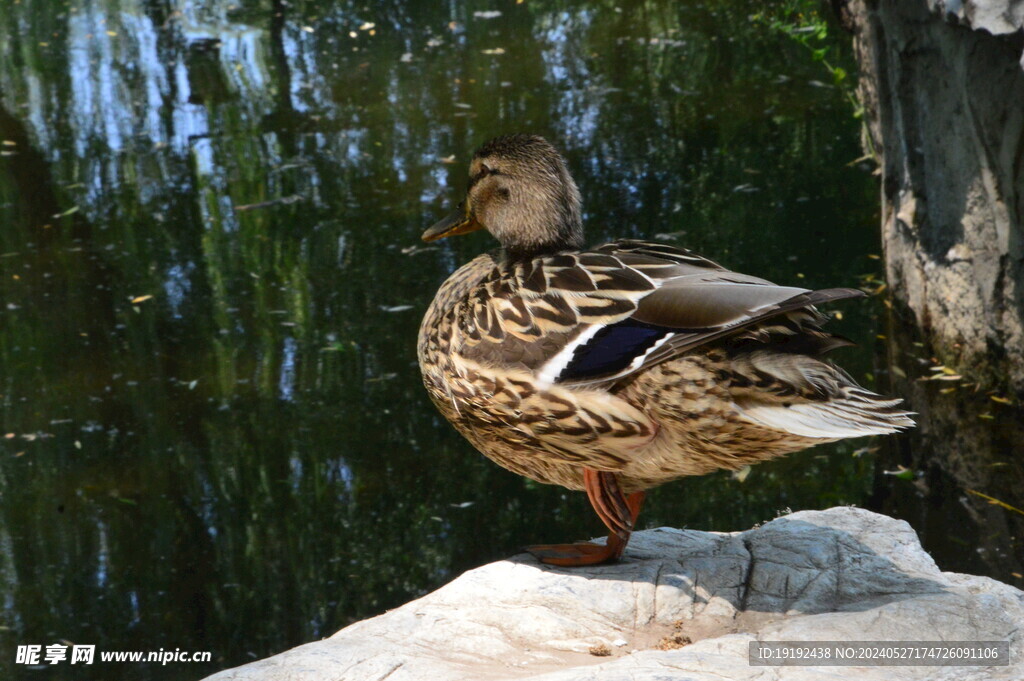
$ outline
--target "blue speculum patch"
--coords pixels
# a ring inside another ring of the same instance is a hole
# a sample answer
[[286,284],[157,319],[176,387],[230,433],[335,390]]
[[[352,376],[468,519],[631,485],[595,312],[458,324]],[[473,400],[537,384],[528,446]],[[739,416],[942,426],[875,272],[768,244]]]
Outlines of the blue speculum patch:
[[559,376],[558,380],[563,382],[614,374],[626,368],[638,357],[643,355],[660,340],[670,333],[670,329],[630,319],[627,319],[599,330],[590,341],[576,349],[572,359]]

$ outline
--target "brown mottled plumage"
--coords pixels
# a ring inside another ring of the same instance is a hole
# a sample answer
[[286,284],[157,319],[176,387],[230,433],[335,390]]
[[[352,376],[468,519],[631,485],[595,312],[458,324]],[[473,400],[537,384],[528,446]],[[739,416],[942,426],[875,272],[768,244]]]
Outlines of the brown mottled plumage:
[[810,290],[783,286],[729,270],[692,252],[660,244],[622,240],[584,251],[579,193],[560,154],[539,136],[513,135],[488,141],[472,158],[468,197],[455,213],[424,233],[425,241],[485,228],[501,242],[502,250],[479,256],[455,272],[441,287],[423,320],[417,348],[425,385],[436,406],[476,448],[503,467],[537,481],[585,490],[610,532],[606,545],[580,544],[531,547],[542,560],[561,565],[589,564],[619,557],[626,543],[646,489],[680,477],[739,467],[837,439],[892,432],[914,424],[896,399],[885,399],[858,386],[845,372],[817,356],[848,341],[820,330],[825,319],[813,305],[863,294],[853,289]]

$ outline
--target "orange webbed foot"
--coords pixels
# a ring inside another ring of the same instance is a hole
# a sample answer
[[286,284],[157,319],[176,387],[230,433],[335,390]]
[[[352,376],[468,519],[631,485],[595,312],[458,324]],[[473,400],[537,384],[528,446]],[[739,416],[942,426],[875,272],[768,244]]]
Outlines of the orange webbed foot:
[[596,565],[616,560],[622,556],[643,503],[645,495],[642,491],[626,495],[622,493],[615,473],[584,469],[584,486],[593,507],[610,532],[605,544],[597,544],[589,542],[530,546],[525,549],[544,563],[558,566],[569,567]]
[[537,545],[526,547],[527,551],[544,563],[564,567],[574,567],[592,565],[596,565],[617,559],[621,554],[624,544],[615,547],[616,542],[612,542],[612,546],[585,542],[570,544],[559,544]]

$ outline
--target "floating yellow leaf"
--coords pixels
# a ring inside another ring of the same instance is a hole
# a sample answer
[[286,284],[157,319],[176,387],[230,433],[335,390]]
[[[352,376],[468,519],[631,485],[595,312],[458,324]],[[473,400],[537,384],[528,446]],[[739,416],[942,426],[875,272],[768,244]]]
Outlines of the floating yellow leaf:
[[55,218],[60,218],[69,216],[79,211],[80,210],[79,206],[73,206],[73,207],[61,213],[56,214],[51,217]]
[[138,296],[132,299],[131,302],[133,304],[137,304],[148,300],[154,297],[151,295],[141,295],[143,296]]
[[978,496],[988,501],[991,505],[995,505],[1008,510],[1024,515],[1024,511],[1021,510],[1007,503],[990,496],[974,490],[972,489],[967,489],[966,491],[971,494]]
[[889,475],[900,479],[911,480],[914,478],[914,471],[898,464],[896,469],[889,471],[883,471],[883,475]]
[[1014,403],[1010,399],[996,395],[990,395],[990,399],[996,402],[1002,404],[1011,405]]

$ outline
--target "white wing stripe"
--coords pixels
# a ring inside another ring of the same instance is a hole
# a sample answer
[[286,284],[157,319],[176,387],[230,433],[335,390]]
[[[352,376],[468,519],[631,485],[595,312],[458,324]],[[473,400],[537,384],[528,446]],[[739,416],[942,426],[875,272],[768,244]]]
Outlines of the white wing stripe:
[[675,333],[667,333],[666,335],[657,341],[642,355],[637,356],[631,363],[628,368],[618,374],[619,375],[627,375],[635,371],[641,366],[648,356],[662,346],[670,339],[676,335]]
[[538,380],[549,385],[555,383],[572,359],[577,348],[589,342],[605,325],[594,324],[584,330],[560,351],[541,366],[538,372]]

